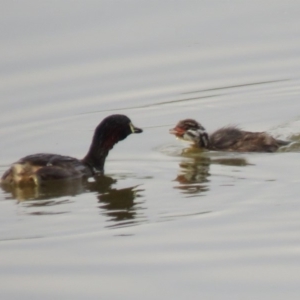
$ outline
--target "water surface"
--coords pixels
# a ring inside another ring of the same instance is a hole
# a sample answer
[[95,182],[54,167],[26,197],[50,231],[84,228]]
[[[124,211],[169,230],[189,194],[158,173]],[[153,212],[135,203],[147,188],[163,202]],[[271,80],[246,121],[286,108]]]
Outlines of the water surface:
[[[144,129],[144,134],[130,136],[115,146],[106,161],[106,176],[99,180],[46,189],[0,190],[1,222],[0,236],[1,284],[0,294],[2,299],[53,299],[58,298],[87,299],[181,299],[201,297],[207,299],[297,299],[299,292],[299,229],[299,146],[300,120],[299,83],[300,73],[299,4],[294,1],[251,1],[148,2],[140,1],[52,1],[48,3],[31,0],[23,3],[4,1],[1,12],[0,85],[0,136],[1,142],[0,169],[1,175],[10,164],[25,155],[41,152],[50,152],[80,157],[86,154],[95,127],[107,115],[117,113],[127,114],[135,125]],[[296,141],[292,146],[273,154],[187,152],[188,145],[176,140],[167,131],[185,117],[198,119],[210,132],[226,124],[236,124],[247,130],[267,131],[280,138]]]

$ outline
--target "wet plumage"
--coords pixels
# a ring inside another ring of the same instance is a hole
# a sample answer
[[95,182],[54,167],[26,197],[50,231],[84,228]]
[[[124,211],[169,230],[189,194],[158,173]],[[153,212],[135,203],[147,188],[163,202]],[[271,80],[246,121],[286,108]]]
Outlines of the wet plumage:
[[179,122],[174,128],[170,130],[170,133],[184,140],[192,142],[199,148],[204,148],[209,150],[222,151],[253,152],[273,152],[277,151],[279,147],[289,144],[291,142],[276,139],[267,133],[265,132],[254,132],[244,131],[235,126],[228,126],[220,129],[209,135],[201,124],[192,119],[186,119]]
[[79,159],[68,156],[59,155],[57,154],[41,153],[25,156],[11,166],[3,175],[1,179],[1,184],[30,185],[38,185],[45,181],[64,179],[72,179],[84,177],[87,178],[94,175],[104,173],[104,168],[105,160],[109,152],[116,143],[126,138],[129,134],[142,132],[142,130],[134,126],[126,115],[112,115],[107,117],[96,127],[91,145],[87,154],[83,159]]

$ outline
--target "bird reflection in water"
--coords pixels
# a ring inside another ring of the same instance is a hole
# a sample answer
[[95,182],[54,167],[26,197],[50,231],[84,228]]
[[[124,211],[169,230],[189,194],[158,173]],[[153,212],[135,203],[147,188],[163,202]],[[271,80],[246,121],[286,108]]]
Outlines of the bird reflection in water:
[[6,193],[12,195],[5,199],[16,199],[20,202],[30,200],[44,200],[63,197],[64,196],[74,196],[91,191],[106,192],[116,180],[115,180],[110,177],[104,176],[95,177],[95,180],[91,181],[80,179],[65,180],[49,181],[37,186],[35,185],[26,185],[22,186],[14,185],[1,185],[1,187]]
[[99,207],[105,215],[109,216],[111,221],[115,222],[111,227],[121,227],[132,225],[136,223],[138,218],[140,222],[141,220],[140,216],[138,217],[138,212],[140,209],[138,206],[139,202],[135,199],[142,196],[139,193],[143,190],[137,189],[137,185],[133,187],[126,188],[120,189],[111,189],[107,192],[99,195],[98,197],[100,205]]
[[246,159],[242,158],[232,157],[220,157],[214,158],[210,156],[206,153],[199,152],[195,154],[193,149],[192,151],[184,151],[182,156],[190,158],[189,159],[179,164],[180,168],[180,174],[176,177],[175,181],[177,181],[181,184],[174,188],[181,190],[185,194],[193,195],[205,192],[209,190],[209,177],[211,176],[210,171],[210,164],[216,164],[232,166],[244,166],[249,165]]
[[42,185],[37,186],[29,185],[25,186],[5,185],[1,185],[2,190],[6,192],[10,196],[6,196],[6,199],[16,199],[20,202],[31,200],[45,200],[53,198],[57,198],[65,196],[74,196],[80,194],[84,192],[84,186],[81,179],[68,181],[48,182]]
[[22,187],[18,186],[1,186],[6,194],[6,199],[16,199],[27,207],[35,208],[39,207],[41,209],[45,207],[53,206],[53,211],[49,212],[48,210],[36,211],[33,213],[28,213],[35,215],[67,213],[69,211],[62,211],[57,209],[57,205],[66,204],[73,202],[69,199],[61,199],[61,197],[71,196],[70,197],[85,193],[91,193],[92,196],[96,195],[96,197],[100,205],[101,214],[111,217],[109,221],[115,221],[113,226],[117,226],[136,223],[136,218],[138,214],[137,210],[140,209],[135,201],[136,197],[141,197],[140,192],[143,191],[136,186],[119,189],[112,188],[112,185],[116,184],[117,180],[104,175],[95,177],[91,180],[78,180],[49,182],[39,186],[26,186]]
[[210,177],[209,169],[211,161],[209,157],[205,156],[203,156],[196,158],[192,158],[191,160],[185,161],[179,164],[181,170],[181,174],[179,174],[175,180],[181,184],[175,188],[182,190],[183,193],[188,194],[197,194],[208,190],[209,175]]

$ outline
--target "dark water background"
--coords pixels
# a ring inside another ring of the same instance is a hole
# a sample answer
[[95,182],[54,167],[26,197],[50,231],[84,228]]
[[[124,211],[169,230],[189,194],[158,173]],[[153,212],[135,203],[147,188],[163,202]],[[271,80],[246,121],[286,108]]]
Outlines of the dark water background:
[[[25,155],[40,152],[51,152],[81,157],[86,154],[95,126],[107,115],[117,113],[127,114],[135,125],[144,128],[144,134],[129,137],[112,150],[106,163],[106,176],[102,181],[47,190],[0,190],[1,223],[0,234],[0,299],[196,299],[298,299],[300,290],[300,188],[299,184],[300,84],[300,3],[296,1],[30,1],[2,1],[0,42],[0,170],[2,174],[12,162]],[[237,124],[248,130],[268,131],[278,138],[295,140],[295,145],[274,154],[183,153],[187,145],[174,139],[167,131],[178,121],[187,117],[198,119],[210,131],[228,124]]]

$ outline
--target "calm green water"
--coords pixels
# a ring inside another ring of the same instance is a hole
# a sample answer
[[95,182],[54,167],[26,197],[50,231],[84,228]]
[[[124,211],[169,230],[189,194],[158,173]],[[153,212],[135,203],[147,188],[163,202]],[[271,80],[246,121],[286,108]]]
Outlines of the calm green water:
[[[11,163],[28,154],[47,152],[83,157],[88,149],[94,129],[103,118],[114,113],[128,114],[135,125],[144,129],[144,134],[131,136],[114,147],[106,163],[106,177],[100,182],[91,181],[84,185],[78,184],[47,190],[0,190],[0,262],[1,299],[223,299],[298,299],[300,291],[300,187],[299,183],[300,85],[300,18],[300,4],[295,1],[172,1],[53,1],[30,1],[23,2],[4,1],[1,9],[0,86],[0,170],[1,176]],[[226,124],[237,124],[248,130],[268,131],[278,138],[295,140],[294,145],[275,154],[191,153],[184,151],[187,145],[175,139],[167,132],[177,121],[186,117],[198,119],[210,132]]]

